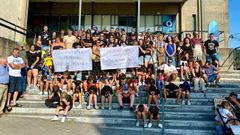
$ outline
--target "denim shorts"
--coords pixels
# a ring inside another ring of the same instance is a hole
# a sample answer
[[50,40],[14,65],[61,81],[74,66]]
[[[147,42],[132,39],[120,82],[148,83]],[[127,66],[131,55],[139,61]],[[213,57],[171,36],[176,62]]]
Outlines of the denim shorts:
[[22,90],[22,77],[14,77],[10,76],[9,85],[9,93],[12,93],[16,91],[21,92]]
[[217,75],[215,74],[211,74],[213,75],[208,76],[208,82],[213,82],[215,79],[216,81]]

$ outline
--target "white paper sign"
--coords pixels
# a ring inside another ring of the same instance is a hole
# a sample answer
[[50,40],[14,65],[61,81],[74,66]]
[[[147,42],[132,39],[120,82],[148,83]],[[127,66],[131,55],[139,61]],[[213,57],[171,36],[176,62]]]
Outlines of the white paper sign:
[[100,49],[101,59],[101,68],[102,70],[115,69],[120,69],[129,68],[138,67],[139,48],[136,46],[129,46],[125,47],[121,47],[107,48],[102,48]]
[[90,48],[81,48],[79,49],[74,49],[58,50],[54,50],[52,56],[53,54],[53,60],[55,72],[63,72],[67,70],[70,71],[81,71],[92,70],[92,62],[91,58],[92,52]]

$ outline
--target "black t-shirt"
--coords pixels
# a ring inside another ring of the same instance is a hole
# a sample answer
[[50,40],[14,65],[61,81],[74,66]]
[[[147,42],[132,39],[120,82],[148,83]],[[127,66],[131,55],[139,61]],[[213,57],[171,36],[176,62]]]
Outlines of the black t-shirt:
[[[139,57],[144,56],[145,55],[139,48]],[[145,45],[141,45],[143,46],[140,46],[145,52],[146,50],[147,49]]]
[[35,51],[37,52],[39,59],[40,61],[41,59],[41,47],[40,47],[36,45],[35,46]]
[[157,86],[151,85],[148,92],[149,95],[158,95],[159,93],[159,92],[156,87]]
[[48,32],[42,32],[40,33],[42,45],[49,45],[50,35],[50,33]]
[[[27,58],[29,66],[31,66],[36,60],[38,56],[38,53],[32,53],[29,51],[27,51]],[[36,63],[36,65],[37,65],[37,64]]]
[[193,48],[195,48],[191,45],[188,46],[184,45],[183,44],[182,49],[185,55],[187,53],[190,55],[188,56],[193,56]]
[[75,49],[78,48],[83,48],[83,43],[81,42],[77,43],[76,41],[73,45],[73,49],[74,47]]
[[204,45],[206,49],[206,53],[209,55],[214,55],[212,54],[216,53],[216,48],[219,47],[219,43],[215,40],[211,41],[212,40],[207,40]]
[[91,39],[86,39],[88,38],[84,39],[83,38],[84,43],[93,43],[93,40]]

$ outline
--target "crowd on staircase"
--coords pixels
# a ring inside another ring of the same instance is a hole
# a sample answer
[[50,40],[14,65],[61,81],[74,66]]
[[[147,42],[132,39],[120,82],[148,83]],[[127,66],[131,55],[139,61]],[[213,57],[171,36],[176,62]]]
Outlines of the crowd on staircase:
[[[113,97],[117,96],[120,112],[124,109],[124,103],[129,103],[129,110],[136,113],[137,122],[135,126],[139,126],[139,119],[144,118],[144,127],[151,127],[154,119],[158,119],[158,127],[162,128],[159,112],[160,111],[159,102],[162,95],[167,105],[167,97],[176,97],[176,104],[183,104],[191,105],[191,92],[201,92],[205,95],[210,82],[216,87],[220,87],[219,82],[220,78],[219,55],[218,50],[219,44],[215,39],[214,34],[210,34],[208,40],[204,42],[200,37],[199,32],[194,32],[192,37],[190,33],[186,34],[183,40],[179,40],[178,35],[173,36],[164,34],[159,30],[153,33],[148,30],[146,32],[136,33],[133,27],[131,33],[126,33],[124,29],[115,28],[111,27],[109,32],[105,27],[100,33],[95,25],[92,29],[75,31],[70,28],[66,32],[62,29],[60,33],[54,32],[50,33],[47,26],[43,26],[43,31],[39,35],[36,44],[30,44],[28,51],[23,44],[18,43],[17,47],[13,49],[12,55],[7,58],[2,60],[0,66],[0,113],[7,111],[11,111],[13,107],[21,107],[22,105],[17,103],[18,98],[23,97],[26,92],[33,90],[39,90],[39,96],[46,95],[49,97],[46,101],[46,106],[56,108],[56,114],[52,120],[58,120],[59,111],[64,110],[64,116],[61,121],[64,122],[69,111],[73,108],[82,108],[82,100],[88,101],[87,109],[99,109],[97,97],[101,99],[101,104],[100,109],[105,109],[105,99],[109,104],[107,109],[111,110]],[[52,54],[53,50],[66,49],[77,49],[80,48],[92,48],[92,57],[93,71],[82,71],[70,72],[66,69],[64,73],[54,72],[54,68]],[[115,47],[124,47],[127,46],[138,46],[139,50],[138,67],[134,68],[108,70],[102,71],[100,64],[100,48]],[[135,98],[139,96],[140,89],[144,89],[146,93],[147,102],[141,102],[134,109]],[[180,75],[181,84],[175,83]],[[150,121],[148,125],[146,120],[149,116]],[[191,90],[190,84],[195,87]]]

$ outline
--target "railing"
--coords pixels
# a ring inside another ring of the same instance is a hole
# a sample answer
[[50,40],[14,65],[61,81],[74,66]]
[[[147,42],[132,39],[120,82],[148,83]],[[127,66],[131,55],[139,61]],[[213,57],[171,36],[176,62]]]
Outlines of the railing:
[[34,35],[34,33],[33,32],[21,27],[17,25],[2,18],[0,18],[0,26],[1,26],[8,29],[12,31],[14,31],[14,42],[16,38],[16,33],[18,33],[25,36],[30,35]]
[[234,50],[234,63],[233,61],[234,65],[234,70],[240,70],[240,46],[235,48],[234,48],[233,52]]

